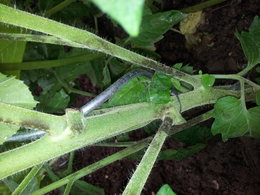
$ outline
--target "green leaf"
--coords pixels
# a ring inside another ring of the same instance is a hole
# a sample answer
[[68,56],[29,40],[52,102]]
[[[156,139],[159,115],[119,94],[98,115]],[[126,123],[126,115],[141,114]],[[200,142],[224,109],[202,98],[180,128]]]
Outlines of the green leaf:
[[90,0],[105,13],[109,15],[112,19],[116,20],[126,31],[126,32],[132,36],[136,36],[138,35],[141,22],[142,18],[142,14],[144,5],[144,0],[129,0],[125,1],[119,0]]
[[253,66],[259,63],[260,63],[260,20],[258,16],[256,16],[253,21],[249,29],[249,32],[241,32],[241,34],[237,33],[235,34],[237,38],[238,38],[240,42],[244,53],[248,61],[248,66]]
[[118,76],[124,72],[130,67],[125,64],[121,62],[116,58],[112,58],[109,62],[109,69],[111,73],[112,74],[116,76]]
[[218,100],[214,108],[214,116],[215,120],[211,128],[213,135],[220,133],[222,136],[222,138],[225,142],[229,138],[241,136],[246,135],[257,137],[259,137],[260,131],[260,120],[259,122],[260,114],[260,106],[246,110],[243,105],[240,99],[234,97],[228,96]]
[[12,76],[7,77],[7,76],[0,73],[0,102],[2,102],[18,106],[30,109],[34,107],[37,103],[38,102],[34,100],[32,95],[28,88],[21,80],[19,80],[14,78],[16,77]]
[[110,73],[108,66],[106,66],[108,65],[104,66],[103,73],[103,85],[106,86],[110,85],[111,84],[111,80]]
[[215,81],[215,77],[211,75],[207,74],[203,74],[201,80],[201,82],[204,87],[204,88],[208,89],[212,87],[214,85]]
[[159,90],[169,90],[172,86],[172,84],[171,77],[165,74],[158,72],[156,72],[153,77],[152,79],[151,86],[151,87],[155,87]]
[[0,194],[7,195],[11,194],[11,192],[7,186],[3,183],[0,181]]
[[249,136],[252,136],[259,139],[260,137],[260,120],[259,122],[260,116],[260,106],[258,106],[253,108],[252,108],[248,110],[249,114],[248,116],[249,120],[249,128],[250,128],[249,132]]
[[[18,186],[24,179],[29,172],[30,169],[23,172],[21,172],[5,179],[4,180],[5,185],[8,186],[9,190],[13,192],[15,191],[15,190]],[[34,191],[38,190],[40,188],[41,180],[41,176],[44,176],[42,175],[38,177],[37,176],[33,178],[19,195],[26,195],[30,194]]]
[[173,10],[172,11],[162,12],[151,15],[150,14],[146,15],[144,15],[142,23],[140,29],[140,33],[138,37],[134,38],[131,39],[130,42],[135,45],[141,47],[147,47],[152,45],[163,38],[163,34],[167,31],[174,25],[178,23],[186,17],[186,15],[179,11]]
[[192,74],[195,72],[197,71],[193,69],[193,66],[191,66],[188,64],[187,64],[183,66],[183,63],[178,63],[173,66],[173,67],[177,69],[187,73]]
[[[167,103],[169,102],[171,97],[171,93],[170,88],[171,90],[172,84],[171,77],[162,73],[155,73],[151,81],[144,77],[135,78],[133,79],[122,88],[110,99],[108,104],[104,104],[103,107],[128,104],[140,102],[151,102],[156,104]],[[147,84],[150,83],[149,85]]]
[[184,148],[175,149],[168,149],[161,152],[159,156],[158,160],[176,160],[178,161],[186,159],[194,154],[198,152],[206,147],[206,144],[198,144]]
[[142,100],[147,101],[145,97],[146,97],[146,89],[147,85],[146,84],[147,78],[141,77],[137,78],[134,78],[123,87],[113,96],[111,98],[108,103],[103,106],[111,106],[128,104],[140,102],[142,102]]
[[168,184],[164,184],[159,190],[156,194],[157,195],[177,195]]
[[170,90],[162,90],[155,88],[150,88],[149,93],[149,98],[150,102],[156,103],[157,104],[166,103],[170,102],[171,98],[170,99],[171,95],[171,94]]
[[49,97],[49,95],[48,93],[40,96],[40,103],[37,109],[42,110],[42,111],[50,113],[61,112],[61,111],[64,112],[64,109],[67,107],[70,100],[70,96],[62,89],[55,93],[53,97]]
[[171,91],[170,90],[173,85],[172,84],[171,77],[162,73],[156,72],[158,73],[155,73],[150,84],[149,91],[149,100],[154,103],[158,104],[163,103],[168,103],[170,100],[171,95]]
[[[0,73],[0,102],[2,102],[26,108],[31,109],[35,107],[37,103],[38,102],[34,100],[32,95],[28,88],[21,80],[17,80],[14,76],[7,77],[7,76]],[[1,123],[0,124],[0,144],[8,140],[9,136],[10,137],[19,130],[19,127],[12,125]]]
[[260,77],[256,77],[258,78],[255,78],[255,80],[259,85],[260,83]]
[[256,94],[256,104],[259,105],[260,105],[260,91],[257,91]]
[[212,136],[212,134],[209,128],[198,126],[195,126],[191,127],[175,134],[172,136],[170,136],[178,141],[185,142],[183,143],[190,144],[205,143],[207,139],[211,138]]
[[255,17],[252,23],[249,28],[249,31],[252,35],[254,39],[257,46],[260,47],[260,20],[259,16],[255,16]]

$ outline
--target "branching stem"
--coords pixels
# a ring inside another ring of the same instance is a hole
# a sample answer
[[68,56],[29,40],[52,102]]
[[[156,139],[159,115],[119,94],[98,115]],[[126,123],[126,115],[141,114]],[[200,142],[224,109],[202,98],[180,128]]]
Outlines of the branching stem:
[[62,186],[69,183],[72,180],[77,180],[93,172],[110,164],[129,155],[141,150],[147,146],[150,140],[146,140],[135,145],[130,146],[127,148],[121,151],[111,155],[86,167],[76,172],[49,185],[44,187],[39,190],[38,190],[31,194],[33,195],[37,195],[44,194]]
[[32,30],[55,36],[56,37],[82,45],[83,48],[88,48],[92,50],[99,51],[104,53],[124,60],[129,62],[133,64],[137,64],[150,69],[170,75],[177,79],[190,84],[195,88],[199,88],[201,85],[200,80],[197,79],[188,74],[173,68],[164,65],[156,61],[133,52],[109,42],[89,32],[66,25],[49,19],[38,16],[22,11],[0,4],[0,12],[1,10],[0,22],[13,25],[18,26]]

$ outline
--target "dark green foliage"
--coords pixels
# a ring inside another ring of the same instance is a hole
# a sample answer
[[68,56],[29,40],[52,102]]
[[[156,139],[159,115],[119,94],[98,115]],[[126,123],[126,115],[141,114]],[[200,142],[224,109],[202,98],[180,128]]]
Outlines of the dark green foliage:
[[259,138],[260,136],[260,120],[259,122],[260,114],[260,106],[255,107],[247,110],[243,105],[240,99],[233,97],[230,96],[219,99],[215,105],[214,112],[214,116],[215,120],[212,126],[211,130],[214,135],[220,133],[224,141],[225,141],[229,138],[247,135]]

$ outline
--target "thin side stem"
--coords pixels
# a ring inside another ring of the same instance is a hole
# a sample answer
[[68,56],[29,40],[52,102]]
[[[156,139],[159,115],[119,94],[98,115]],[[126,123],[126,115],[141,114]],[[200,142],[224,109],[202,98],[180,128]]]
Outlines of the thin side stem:
[[0,69],[1,71],[20,70],[26,70],[41,69],[57,67],[69,65],[74,64],[81,63],[99,58],[105,55],[98,53],[88,54],[90,53],[82,55],[76,56],[74,56],[69,58],[65,58],[56,60],[34,61],[30,62],[14,63],[0,63]]
[[49,17],[54,14],[60,11],[71,4],[72,3],[76,1],[77,0],[64,0],[64,1],[54,7],[47,11],[44,15],[47,17]]
[[56,72],[57,71],[53,71],[55,76],[57,80],[61,85],[69,94],[72,93],[86,96],[91,97],[95,97],[96,95],[89,92],[82,91],[71,87],[69,84],[62,80]]
[[240,99],[242,104],[244,108],[244,110],[247,110],[246,107],[245,92],[245,85],[244,81],[241,81],[240,84],[241,91],[241,95]]
[[45,163],[44,168],[47,173],[49,177],[52,181],[53,182],[54,182],[60,179],[60,177],[54,173],[51,169],[51,166],[48,164],[46,164]]
[[207,0],[209,1],[203,2],[201,3],[196,5],[181,9],[180,11],[184,12],[185,13],[189,13],[196,12],[201,10],[212,6],[215,5],[219,4],[227,0]]
[[64,192],[63,195],[69,195],[70,192],[73,185],[75,181],[74,179],[72,180],[67,184]]
[[213,75],[215,78],[220,79],[228,79],[237,80],[241,82],[243,81],[244,82],[248,84],[258,90],[260,90],[260,85],[258,85],[255,83],[241,76],[237,75],[229,74],[231,75]]
[[180,125],[174,126],[173,126],[170,130],[166,131],[169,136],[173,135],[183,130],[193,126],[210,119],[211,118],[212,118],[214,113],[214,109],[213,109],[209,111],[196,117],[189,120],[185,123]]
[[40,189],[32,193],[32,195],[38,195],[47,193],[68,183],[73,179],[73,180],[77,180],[93,172],[110,164],[125,157],[137,152],[148,146],[149,141],[148,143],[149,140],[145,140],[147,141],[139,143],[136,145],[134,145],[120,151],[112,155],[107,157],[88,166],[64,178]]
[[75,154],[74,150],[73,152],[70,152],[69,158],[68,165],[67,169],[60,174],[60,177],[62,177],[66,176],[72,172],[73,170],[73,162]]
[[257,64],[253,66],[248,66],[238,73],[237,74],[237,75],[242,76],[246,75],[250,70],[254,68]]
[[95,146],[106,147],[128,147],[139,142],[135,141],[130,141],[128,142],[116,142],[118,143],[111,142],[103,143],[95,144]]
[[22,193],[23,191],[28,185],[36,175],[42,167],[43,165],[43,163],[39,165],[37,165],[31,169],[29,173],[27,175],[15,190],[12,194],[13,195],[18,195]]

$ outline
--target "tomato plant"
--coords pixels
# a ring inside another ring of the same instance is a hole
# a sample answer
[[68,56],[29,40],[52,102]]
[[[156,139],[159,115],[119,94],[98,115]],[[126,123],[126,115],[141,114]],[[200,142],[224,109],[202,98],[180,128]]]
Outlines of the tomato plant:
[[[179,64],[169,67],[147,55],[157,56],[152,49],[158,40],[162,39],[164,33],[172,28],[172,26],[186,19],[188,10],[192,12],[222,1],[209,1],[210,4],[201,4],[182,11],[174,10],[163,12],[154,12],[149,5],[150,1],[139,0],[115,1],[92,0],[93,4],[88,1],[83,0],[74,5],[74,0],[64,1],[39,1],[34,11],[38,14],[29,13],[31,1],[24,1],[20,9],[13,8],[9,1],[0,3],[0,51],[1,55],[0,74],[0,140],[2,147],[0,157],[0,177],[14,194],[43,194],[58,188],[65,194],[70,194],[73,185],[78,188],[102,194],[102,190],[78,179],[115,161],[131,155],[147,148],[140,162],[122,194],[140,194],[156,160],[165,159],[183,159],[206,147],[199,141],[209,136],[220,134],[224,142],[230,138],[242,136],[260,137],[260,128],[259,85],[245,77],[248,72],[253,70],[260,61],[260,21],[257,15],[247,32],[236,33],[248,62],[247,66],[238,74],[195,74],[191,66]],[[105,88],[112,84],[113,76],[125,75],[117,83],[124,83],[116,93],[108,91],[108,98],[94,106],[95,110],[86,114],[81,110],[67,108],[75,94],[98,98],[95,94],[77,89],[74,80],[82,74],[87,74],[96,87]],[[84,24],[79,22],[79,28],[66,24],[71,22],[85,12],[95,16],[103,13],[107,14],[115,24],[119,23],[130,36],[114,44],[83,28]],[[126,147],[124,149],[76,172],[72,172],[73,151],[102,142],[101,145]],[[162,121],[157,131],[151,133],[149,137],[133,143],[129,141],[115,143],[111,142],[111,138],[145,126],[156,120]],[[68,170],[61,174],[64,178],[55,179],[55,175],[52,183],[40,184],[44,176],[44,170],[51,175],[51,165],[57,157],[71,152]],[[182,149],[161,151],[163,144],[168,137],[188,141],[194,145]],[[214,109],[188,120],[182,116],[183,112],[208,104],[214,104]],[[202,128],[194,130],[193,126],[214,117],[211,132]],[[10,150],[5,148],[9,141],[23,135],[26,145],[12,146]],[[235,85],[217,85],[215,80],[225,79],[238,81]],[[31,168],[19,182],[9,176]],[[30,132],[41,132],[41,138],[27,142]],[[37,85],[42,89],[40,96],[34,97],[28,87],[33,89]],[[147,78],[138,72],[132,72],[135,76],[129,76],[131,71],[141,70],[152,74]],[[141,48],[144,55],[134,52],[136,48]],[[248,108],[246,102],[252,102],[258,104]],[[68,5],[76,6],[63,12]],[[159,191],[170,190],[167,185]],[[69,52],[64,51],[64,47],[70,47]]]

